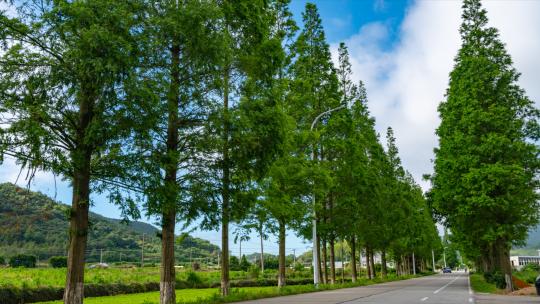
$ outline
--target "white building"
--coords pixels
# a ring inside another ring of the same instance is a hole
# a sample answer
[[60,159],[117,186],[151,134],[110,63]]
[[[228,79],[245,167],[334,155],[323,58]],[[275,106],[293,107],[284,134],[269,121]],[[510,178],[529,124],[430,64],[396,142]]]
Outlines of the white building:
[[528,264],[535,264],[540,265],[540,249],[539,251],[539,255],[537,256],[511,256],[510,258],[511,266],[519,270],[520,269],[524,266]]

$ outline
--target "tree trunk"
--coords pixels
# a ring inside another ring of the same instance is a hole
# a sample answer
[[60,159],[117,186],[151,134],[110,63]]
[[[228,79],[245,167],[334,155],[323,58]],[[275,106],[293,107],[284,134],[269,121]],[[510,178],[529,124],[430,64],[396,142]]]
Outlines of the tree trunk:
[[89,194],[90,194],[89,184],[90,178],[90,166],[88,156],[86,165],[84,165],[85,170],[81,170],[81,172],[76,172],[73,181],[73,191],[70,222],[70,240],[68,254],[66,284],[63,298],[65,304],[82,304],[84,296],[84,263],[88,231]]
[[279,222],[279,268],[278,283],[278,287],[280,288],[284,287],[286,283],[285,280],[286,279],[285,275],[286,267],[285,262],[286,264],[285,241],[286,236],[285,233],[285,223],[282,219]]
[[373,278],[372,275],[372,269],[370,265],[370,255],[369,246],[366,246],[366,252],[365,256],[366,262],[367,278],[371,280]]
[[353,283],[356,282],[357,278],[356,258],[356,243],[355,236],[352,236],[351,239],[351,279]]
[[179,88],[180,82],[179,78],[180,52],[180,47],[175,43],[171,48],[171,84],[167,102],[168,120],[166,150],[165,177],[164,183],[167,191],[162,207],[162,242],[161,259],[160,300],[160,304],[172,304],[176,303],[175,288],[175,272],[174,265],[175,261],[174,250],[174,237],[176,218],[177,183],[178,157],[178,119],[179,97]]
[[172,205],[170,209],[163,212],[162,235],[162,249],[161,256],[162,254],[161,265],[160,296],[160,304],[176,304],[175,287],[175,270],[174,266],[175,262],[174,247],[174,236],[176,217],[176,210]]
[[381,270],[382,274],[381,274],[383,278],[387,278],[387,267],[386,262],[387,264],[386,257],[386,251],[384,248],[381,252]]
[[229,278],[229,227],[230,189],[229,138],[230,127],[228,106],[229,104],[229,72],[227,67],[224,77],[223,116],[224,124],[223,135],[222,168],[223,172],[222,179],[222,259],[221,282],[221,293],[224,297],[229,295],[229,289],[230,285]]
[[510,262],[510,249],[504,240],[500,239],[497,242],[497,247],[499,260],[498,263],[501,270],[505,277],[506,287],[506,291],[509,292],[513,291],[512,272],[512,268]]
[[260,249],[261,247],[260,255],[260,259],[261,273],[264,273],[264,254],[263,239],[263,235],[262,228],[260,228]]
[[70,212],[69,246],[68,251],[66,282],[63,299],[65,304],[82,304],[84,296],[84,272],[85,254],[88,232],[88,219],[90,190],[91,162],[92,149],[91,144],[86,142],[86,134],[93,116],[93,101],[92,94],[86,94],[80,100],[78,117],[79,123],[76,138],[77,145],[76,149],[72,152],[71,159],[73,163],[73,185],[72,204]]
[[331,236],[329,245],[330,249],[330,273],[331,271],[330,280],[331,284],[335,284],[336,280],[335,261],[335,240],[334,236]]
[[[321,263],[320,244],[320,235],[318,231],[317,230],[316,238],[315,242],[317,259],[318,263],[317,263],[316,267],[318,267],[319,279],[321,281],[323,281],[323,277]],[[318,226],[319,222],[317,219],[317,224]]]
[[344,264],[344,243],[342,239],[341,248],[341,268],[342,266],[341,275],[341,284],[344,284],[345,267]]
[[328,277],[329,279],[328,272],[328,260],[327,243],[325,238],[323,238],[322,241],[322,260],[323,280],[323,284],[328,284]]
[[374,252],[372,248],[370,248],[370,264],[372,276],[374,279],[376,276],[376,272],[374,260]]

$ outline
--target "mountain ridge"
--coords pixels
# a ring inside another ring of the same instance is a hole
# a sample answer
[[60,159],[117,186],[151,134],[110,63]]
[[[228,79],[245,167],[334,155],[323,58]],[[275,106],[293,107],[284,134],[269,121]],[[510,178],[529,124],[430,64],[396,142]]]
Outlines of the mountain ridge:
[[[0,187],[0,226],[3,230],[0,234],[0,256],[8,257],[17,253],[32,254],[43,260],[58,255],[66,255],[68,240],[68,234],[69,224],[68,220],[69,206],[53,200],[40,192],[33,192],[10,183],[2,183]],[[90,228],[87,247],[86,258],[87,262],[95,262],[102,259],[104,250],[106,261],[117,262],[115,261],[140,263],[141,249],[144,233],[145,237],[144,243],[145,263],[159,263],[160,247],[159,229],[151,224],[137,221],[131,221],[126,223],[119,219],[109,218],[90,211]],[[191,261],[198,258],[203,258],[217,261],[219,247],[205,240],[189,236],[180,238],[175,246],[177,263],[181,263]]]

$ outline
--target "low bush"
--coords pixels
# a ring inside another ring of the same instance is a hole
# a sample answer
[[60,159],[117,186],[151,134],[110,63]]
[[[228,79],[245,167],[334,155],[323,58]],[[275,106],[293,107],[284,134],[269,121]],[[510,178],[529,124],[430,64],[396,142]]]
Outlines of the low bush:
[[493,272],[485,272],[483,275],[486,281],[486,282],[494,284],[499,289],[505,289],[506,287],[505,274],[499,271],[495,271]]
[[250,266],[248,270],[248,274],[251,279],[255,279],[259,278],[260,274],[260,269],[258,265],[253,264],[253,265]]
[[190,270],[187,274],[186,282],[187,282],[189,287],[194,288],[195,288],[199,287],[203,285],[203,281],[202,280],[195,272],[191,271]]
[[49,259],[49,264],[54,268],[63,268],[67,267],[67,257],[63,256],[54,256]]
[[5,265],[5,261],[4,257],[0,256],[0,266],[4,266]]
[[12,256],[9,261],[9,265],[12,267],[16,267],[35,268],[36,266],[36,257],[32,255],[28,255],[20,254],[18,255]]

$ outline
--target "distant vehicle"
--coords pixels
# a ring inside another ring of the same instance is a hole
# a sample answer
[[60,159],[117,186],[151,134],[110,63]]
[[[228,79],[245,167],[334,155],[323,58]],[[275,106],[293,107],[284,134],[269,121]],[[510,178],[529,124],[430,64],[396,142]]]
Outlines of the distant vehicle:
[[443,273],[451,273],[452,272],[450,267],[447,267],[443,268]]

